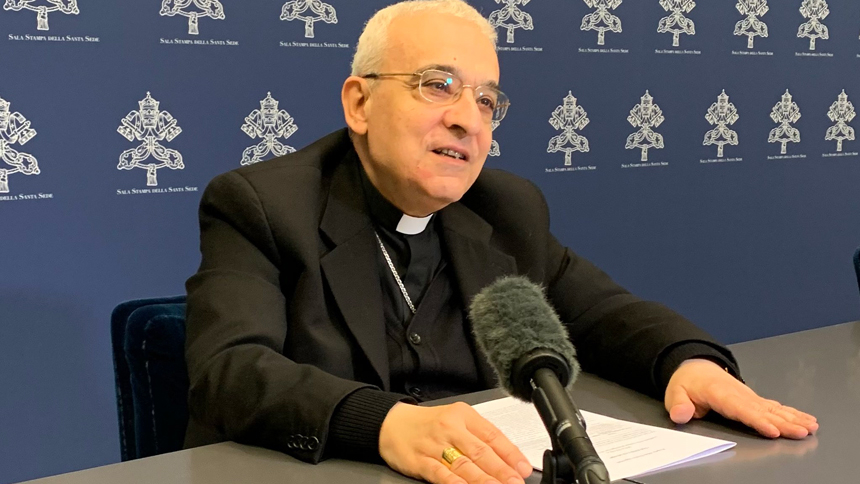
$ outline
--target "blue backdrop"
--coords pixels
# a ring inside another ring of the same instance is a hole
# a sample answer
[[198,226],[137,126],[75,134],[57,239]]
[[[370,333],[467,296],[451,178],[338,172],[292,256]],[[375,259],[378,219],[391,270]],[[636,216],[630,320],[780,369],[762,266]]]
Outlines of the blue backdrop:
[[[860,9],[853,0],[831,0],[826,18],[821,0],[774,0],[765,14],[755,0],[708,2],[641,0],[470,0],[500,26],[501,84],[514,103],[495,133],[499,151],[488,163],[536,181],[549,199],[556,236],[638,294],[670,304],[727,343],[857,319],[857,290],[850,265],[851,252],[860,241],[860,141],[853,141],[851,100],[860,98]],[[338,94],[363,22],[388,0],[327,0],[331,8],[316,14],[296,0],[196,1],[182,9],[169,0],[5,0],[0,19],[0,303],[0,484],[119,461],[119,451],[108,323],[111,308],[123,300],[180,293],[199,262],[196,210],[201,192],[214,175],[240,166],[245,149],[261,144],[245,161],[273,156],[266,150],[300,148],[343,125]],[[837,102],[844,89],[848,102]]]

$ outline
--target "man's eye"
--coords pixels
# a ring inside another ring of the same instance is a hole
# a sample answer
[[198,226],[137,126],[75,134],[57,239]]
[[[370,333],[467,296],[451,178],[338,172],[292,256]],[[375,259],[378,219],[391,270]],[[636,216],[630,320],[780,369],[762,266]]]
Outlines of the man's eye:
[[496,105],[496,101],[493,99],[489,97],[481,97],[478,101],[478,103],[481,107],[485,107],[491,110],[494,110]]
[[446,82],[442,81],[429,81],[424,84],[425,87],[430,89],[430,90],[442,92],[448,92],[450,89],[450,84]]

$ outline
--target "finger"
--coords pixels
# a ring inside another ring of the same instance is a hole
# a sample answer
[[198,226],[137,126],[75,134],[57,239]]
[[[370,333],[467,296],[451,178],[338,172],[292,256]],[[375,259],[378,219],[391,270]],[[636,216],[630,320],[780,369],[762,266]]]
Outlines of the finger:
[[809,431],[804,427],[787,421],[778,415],[772,414],[765,414],[767,419],[779,430],[781,436],[793,439],[803,439],[809,435]]
[[770,412],[781,418],[787,422],[804,428],[810,434],[816,432],[819,426],[817,422],[809,419],[801,415],[798,415],[799,412],[795,411],[789,407],[779,406]]
[[[791,424],[805,428],[807,434],[814,433],[818,428],[817,419],[810,415],[799,411],[791,407],[785,406],[774,400],[766,399],[762,399],[761,409],[778,417]],[[802,434],[797,429],[793,429],[793,436]],[[801,435],[800,438],[807,436]]]
[[780,436],[780,430],[772,423],[768,417],[769,414],[763,411],[755,405],[750,405],[749,400],[735,395],[711,406],[720,414],[727,418],[738,421],[752,428],[764,436],[771,438],[776,438]]
[[674,404],[669,411],[670,419],[677,424],[683,424],[687,423],[695,416],[696,410],[695,405],[691,402],[687,402],[683,403]]
[[798,410],[792,407],[784,405],[780,405],[782,409],[792,413],[798,417],[801,421],[808,422],[817,422],[817,418],[812,415]]
[[432,458],[426,457],[422,463],[422,470],[418,476],[432,484],[468,484],[461,477],[455,474],[446,466],[443,463]]
[[466,420],[467,428],[476,438],[490,446],[494,453],[503,460],[506,465],[511,468],[516,470],[520,476],[524,478],[530,476],[533,469],[528,460],[518,447],[511,442],[497,427],[476,413],[477,418]]
[[[479,439],[473,435],[468,433],[454,438],[454,445],[462,451],[471,463],[481,470],[484,473],[496,479],[500,482],[508,484],[524,484],[523,479],[516,470],[506,463],[494,450],[489,444]],[[458,458],[452,466],[452,471],[455,467],[454,464],[458,464],[464,458]],[[458,472],[455,470],[458,475],[463,475]]]
[[777,438],[781,435],[781,431],[769,421],[769,419],[762,414],[757,414],[755,415],[743,416],[743,417],[735,419],[757,431],[760,435],[770,438]]
[[465,455],[456,459],[450,466],[450,471],[462,478],[469,484],[499,484],[499,481],[476,465],[468,455]]
[[664,405],[669,414],[672,421],[678,424],[684,424],[690,421],[694,415],[696,408],[686,391],[681,385],[674,385],[667,389]]

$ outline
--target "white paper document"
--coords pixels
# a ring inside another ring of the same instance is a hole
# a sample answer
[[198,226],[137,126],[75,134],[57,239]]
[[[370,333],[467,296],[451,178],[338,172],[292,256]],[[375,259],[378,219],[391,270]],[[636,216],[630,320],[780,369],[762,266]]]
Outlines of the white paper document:
[[[712,455],[734,447],[736,443],[612,418],[589,412],[581,411],[586,423],[587,431],[596,451],[603,461],[612,481],[637,476]],[[473,406],[475,410],[502,431],[525,455],[535,469],[541,470],[544,451],[552,447],[547,431],[534,406],[509,397]]]

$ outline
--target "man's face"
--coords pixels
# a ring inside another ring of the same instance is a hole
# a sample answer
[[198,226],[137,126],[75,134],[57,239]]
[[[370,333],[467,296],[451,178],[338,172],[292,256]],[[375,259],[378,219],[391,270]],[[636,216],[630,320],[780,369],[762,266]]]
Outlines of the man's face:
[[[431,212],[460,199],[479,175],[488,154],[492,139],[491,121],[484,116],[475,101],[474,90],[466,87],[458,100],[450,104],[431,103],[423,98],[408,76],[375,81],[367,106],[367,137],[371,175],[380,190],[396,204],[406,198],[410,207],[427,207]],[[499,68],[496,53],[491,41],[472,23],[454,16],[431,13],[422,13],[399,18],[389,26],[389,43],[381,73],[410,73],[441,66],[460,77],[464,84],[475,86],[499,81]],[[462,160],[438,152],[444,149],[453,150],[464,156]]]

